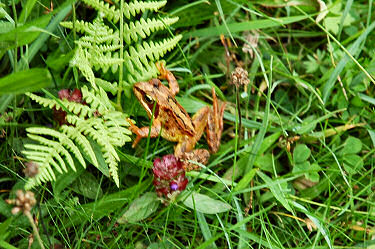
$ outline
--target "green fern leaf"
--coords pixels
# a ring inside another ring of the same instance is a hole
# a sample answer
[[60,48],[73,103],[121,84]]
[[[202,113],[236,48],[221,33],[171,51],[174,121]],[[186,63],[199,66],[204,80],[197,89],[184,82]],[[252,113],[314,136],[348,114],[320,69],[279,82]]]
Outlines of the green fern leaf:
[[75,142],[80,145],[83,150],[88,156],[90,158],[93,165],[98,168],[99,166],[97,159],[93,150],[90,143],[85,136],[82,135],[82,133],[77,132],[77,130],[71,126],[64,125],[61,127],[61,131],[71,138],[74,139]]
[[86,105],[74,102],[69,102],[69,101],[65,99],[58,102],[56,100],[44,98],[31,93],[24,93],[28,96],[33,100],[39,104],[45,107],[47,107],[51,109],[55,108],[57,110],[63,109],[62,105],[68,110],[74,114],[75,114],[81,117],[87,117],[85,116],[91,117],[93,113],[96,110],[92,110],[91,108]]
[[55,142],[39,136],[32,135],[30,134],[35,134],[55,137],[56,138],[60,141],[57,151],[61,152],[65,155],[69,165],[74,171],[76,170],[74,164],[73,160],[69,153],[68,153],[64,147],[68,148],[70,152],[72,152],[84,168],[85,166],[86,168],[86,164],[79,150],[79,149],[67,135],[59,132],[52,129],[39,127],[31,127],[26,129],[30,138],[35,140],[41,143],[42,144],[48,145],[52,145],[51,142]]
[[102,88],[98,88],[97,92],[92,90],[90,92],[87,87],[88,86],[84,86],[81,88],[83,99],[89,104],[90,104],[91,109],[97,110],[101,114],[105,113],[109,111],[114,111],[115,109],[110,102],[106,93]]
[[135,49],[133,46],[129,47],[129,52],[127,51],[124,52],[124,64],[131,74],[136,75],[136,70],[143,72],[144,70],[144,65],[149,66],[149,61],[157,61],[175,46],[182,37],[181,35],[169,39],[165,39],[162,41],[154,43],[152,41],[148,43],[143,41],[143,46],[138,44]]
[[110,92],[114,95],[115,95],[118,89],[118,85],[117,82],[112,82],[112,83],[108,81],[98,78],[96,78],[95,81],[96,85],[100,86],[102,88],[106,91]]
[[166,24],[167,25],[170,25],[178,21],[178,17],[173,17],[175,18],[164,18],[161,20],[156,20],[155,18],[151,19],[146,19],[146,20],[142,18],[138,21],[134,22],[130,22],[129,24],[124,23],[124,39],[127,44],[131,44],[133,40],[134,41],[138,41],[138,36],[142,37],[140,38],[145,38],[151,34],[151,33],[164,28]]

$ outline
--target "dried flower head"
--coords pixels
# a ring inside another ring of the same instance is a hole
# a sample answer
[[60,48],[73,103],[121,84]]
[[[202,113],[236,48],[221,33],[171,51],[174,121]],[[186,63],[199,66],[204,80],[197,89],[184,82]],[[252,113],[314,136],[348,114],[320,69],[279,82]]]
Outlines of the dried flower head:
[[188,182],[188,180],[185,176],[185,172],[182,166],[184,164],[179,160],[172,154],[161,157],[163,159],[157,158],[155,159],[153,165],[154,165],[153,169],[154,179],[153,183],[156,189],[158,196],[164,196],[170,199],[172,196],[177,194],[185,189]]
[[242,51],[246,53],[247,52],[249,53],[251,58],[253,58],[254,54],[254,52],[253,50],[258,46],[259,34],[255,32],[254,34],[248,34],[246,37],[246,39],[248,43],[245,43],[242,49]]
[[242,68],[240,67],[236,67],[236,69],[232,72],[231,77],[231,83],[235,85],[236,87],[240,87],[242,85],[246,86],[247,85],[251,82],[250,81],[248,78],[248,72]]
[[32,161],[25,163],[26,168],[23,171],[26,177],[33,177],[38,174],[39,170],[39,165],[35,162]]
[[17,190],[16,193],[16,199],[10,199],[6,200],[7,203],[15,206],[11,211],[14,215],[20,212],[21,211],[24,213],[29,213],[34,205],[36,204],[36,200],[33,192],[29,191],[24,192],[23,190]]

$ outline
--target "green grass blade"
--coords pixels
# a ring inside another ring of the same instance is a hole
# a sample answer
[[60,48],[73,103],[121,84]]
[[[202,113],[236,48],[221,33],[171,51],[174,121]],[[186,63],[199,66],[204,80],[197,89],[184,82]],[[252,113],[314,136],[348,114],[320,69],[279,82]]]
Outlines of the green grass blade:
[[29,51],[26,55],[26,58],[22,59],[18,63],[19,68],[22,68],[26,66],[25,63],[30,63],[31,61],[41,48],[43,46],[44,46],[47,40],[54,31],[55,31],[59,24],[66,16],[71,10],[71,3],[70,5],[69,2],[64,5],[63,5],[61,9],[58,13],[51,21],[46,28],[46,32],[41,33],[40,35],[33,43],[30,47]]
[[[292,23],[300,21],[308,18],[308,16],[294,16],[292,17],[286,17],[275,19],[249,21],[238,23],[232,23],[228,24],[228,29],[233,33],[246,31],[251,30],[262,29],[281,26]],[[200,29],[186,33],[183,38],[195,37],[193,36],[204,37],[208,37],[217,36],[221,34],[228,34],[225,25],[219,25],[221,26]]]
[[[199,225],[202,232],[203,238],[204,236],[205,241],[209,241],[212,239],[212,235],[207,222],[203,213],[197,211],[196,213]],[[217,247],[215,243],[216,242],[212,242],[212,244],[207,248],[217,248]]]
[[[330,78],[328,80],[325,84],[323,90],[323,100],[327,105],[327,102],[330,96],[336,81],[337,81],[337,78],[343,70],[350,59],[348,55],[345,55],[340,61],[337,65],[336,67],[331,74]],[[352,44],[348,50],[348,54],[349,53],[353,56],[360,53],[359,49],[360,45],[367,37],[370,33],[375,27],[375,22],[374,22],[368,27],[367,27],[357,40]],[[370,75],[370,79],[372,79],[371,77]]]

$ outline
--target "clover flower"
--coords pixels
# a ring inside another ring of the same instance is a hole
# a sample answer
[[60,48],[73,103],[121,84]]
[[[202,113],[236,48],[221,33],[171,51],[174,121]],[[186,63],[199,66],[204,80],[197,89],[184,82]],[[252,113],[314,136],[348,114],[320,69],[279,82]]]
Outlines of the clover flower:
[[188,182],[188,180],[185,176],[185,172],[183,168],[183,163],[179,160],[172,154],[168,155],[162,156],[162,159],[158,158],[155,159],[153,165],[154,165],[153,169],[154,179],[153,183],[156,189],[156,191],[159,197],[164,196],[170,199],[174,196],[178,194],[185,189]]
[[[74,89],[73,91],[68,89],[63,89],[58,92],[59,99],[63,100],[66,99],[70,102],[82,103],[82,94],[80,90],[78,89]],[[59,124],[60,126],[66,123],[66,111],[65,111],[61,109],[58,110],[54,109],[54,119],[59,122]]]

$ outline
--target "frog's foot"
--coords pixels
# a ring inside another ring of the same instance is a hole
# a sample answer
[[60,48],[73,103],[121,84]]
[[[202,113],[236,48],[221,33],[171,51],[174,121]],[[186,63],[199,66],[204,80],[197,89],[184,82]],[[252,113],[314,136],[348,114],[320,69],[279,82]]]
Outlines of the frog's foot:
[[182,155],[183,167],[185,171],[200,170],[201,167],[197,164],[189,162],[189,160],[192,161],[194,161],[200,164],[206,165],[210,156],[210,154],[208,150],[204,149],[197,149],[190,152],[187,152]]
[[220,145],[220,141],[223,129],[223,117],[226,103],[218,100],[217,99],[214,88],[212,88],[213,106],[213,108],[209,111],[208,115],[208,119],[206,129],[207,138],[207,142],[212,153],[216,153],[218,150]]
[[154,123],[154,124],[151,128],[151,133],[150,131],[149,133],[150,128],[151,127],[147,126],[140,128],[138,126],[134,125],[132,121],[129,119],[126,120],[130,123],[129,129],[131,132],[137,135],[136,139],[133,141],[132,148],[136,148],[135,147],[139,142],[141,139],[146,137],[147,138],[149,134],[150,133],[150,137],[156,137],[159,135],[161,127],[159,123]]
[[179,86],[177,81],[174,75],[168,70],[167,70],[162,62],[158,62],[155,64],[160,74],[159,77],[159,79],[166,79],[168,82],[170,90],[173,96],[175,96],[179,91]]

